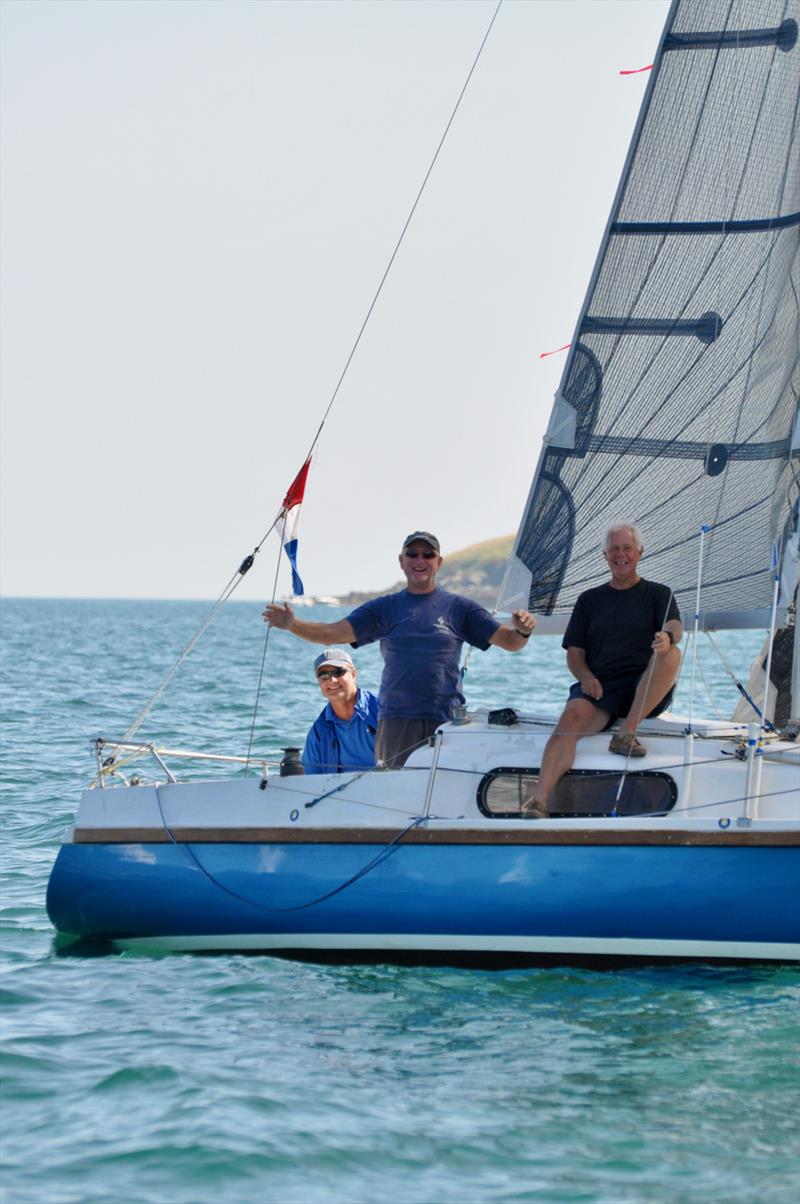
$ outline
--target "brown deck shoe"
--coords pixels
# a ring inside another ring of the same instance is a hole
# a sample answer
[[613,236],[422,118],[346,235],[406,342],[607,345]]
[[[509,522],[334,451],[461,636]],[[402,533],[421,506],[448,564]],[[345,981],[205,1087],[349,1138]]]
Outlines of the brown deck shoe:
[[628,733],[618,732],[612,736],[609,745],[609,752],[627,757],[638,758],[646,756],[647,752],[646,748],[641,744],[634,733]]

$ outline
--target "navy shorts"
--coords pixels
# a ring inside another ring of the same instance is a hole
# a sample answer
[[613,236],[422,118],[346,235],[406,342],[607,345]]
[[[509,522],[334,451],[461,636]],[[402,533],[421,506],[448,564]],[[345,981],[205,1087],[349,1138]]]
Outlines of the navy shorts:
[[[578,698],[584,699],[596,707],[611,714],[607,728],[618,718],[627,716],[633,703],[637,687],[642,675],[634,674],[610,680],[600,680],[603,687],[603,697],[597,700],[584,693],[578,681],[570,688],[569,695],[570,700]],[[649,713],[647,718],[656,717],[669,707],[674,691],[674,686],[661,701]]]

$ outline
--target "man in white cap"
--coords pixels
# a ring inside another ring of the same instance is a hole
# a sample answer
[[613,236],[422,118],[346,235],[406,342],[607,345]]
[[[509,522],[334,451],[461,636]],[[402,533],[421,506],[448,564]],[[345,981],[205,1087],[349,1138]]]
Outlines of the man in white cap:
[[321,692],[327,703],[308,733],[302,755],[303,766],[306,774],[333,773],[372,768],[375,763],[375,739],[378,721],[378,698],[373,694],[356,686],[357,671],[348,651],[338,648],[327,648],[314,660],[314,668]]
[[336,623],[319,623],[297,618],[289,605],[269,605],[264,612],[265,621],[313,643],[347,643],[356,647],[379,640],[385,664],[379,694],[379,717],[375,759],[386,767],[402,767],[410,752],[426,743],[438,726],[452,718],[455,707],[465,702],[461,690],[460,657],[464,641],[485,651],[491,644],[512,652],[524,648],[536,622],[527,611],[515,611],[510,624],[500,624],[483,607],[468,598],[439,589],[434,581],[443,562],[438,539],[428,531],[414,531],[404,540],[399,560],[407,585],[402,591],[370,600]]

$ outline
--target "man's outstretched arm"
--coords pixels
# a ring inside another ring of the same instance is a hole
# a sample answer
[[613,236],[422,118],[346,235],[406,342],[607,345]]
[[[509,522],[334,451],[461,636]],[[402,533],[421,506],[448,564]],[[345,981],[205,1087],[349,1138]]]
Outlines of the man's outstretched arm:
[[535,627],[535,617],[523,610],[513,612],[511,624],[502,624],[490,639],[488,643],[513,652],[521,650],[526,644]]
[[288,631],[302,639],[312,643],[326,645],[356,642],[356,633],[347,618],[330,623],[322,623],[299,619],[288,604],[273,604],[266,607],[263,613],[263,618],[270,626]]

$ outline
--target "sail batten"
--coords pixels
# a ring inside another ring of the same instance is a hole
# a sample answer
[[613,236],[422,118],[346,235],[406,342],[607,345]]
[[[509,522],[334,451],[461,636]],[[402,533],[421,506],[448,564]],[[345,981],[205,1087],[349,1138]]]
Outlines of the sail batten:
[[741,50],[750,47],[774,45],[785,52],[793,48],[797,41],[798,31],[797,21],[787,19],[776,28],[727,30],[698,32],[691,34],[672,34],[665,38],[663,47],[664,51],[700,48],[705,49],[712,48]]
[[545,442],[501,593],[501,609],[523,605],[548,619],[547,628],[563,627],[579,593],[606,578],[600,548],[611,523],[633,521],[645,528],[644,576],[670,584],[686,610],[694,605],[699,528],[707,527],[701,598],[706,625],[747,626],[768,612],[773,589],[772,546],[782,538],[796,498],[799,465],[791,459],[800,392],[798,309],[800,305],[800,50],[796,41],[800,0],[676,0],[669,16],[590,287],[580,314]]
[[720,335],[723,323],[722,319],[717,313],[709,312],[694,318],[603,317],[598,315],[586,315],[580,325],[580,333],[605,332],[623,334],[661,334],[669,336],[693,336],[705,343],[714,342]]
[[786,228],[800,224],[800,212],[785,215],[747,219],[669,222],[614,222],[611,227],[611,232],[616,235],[701,234],[751,233]]

